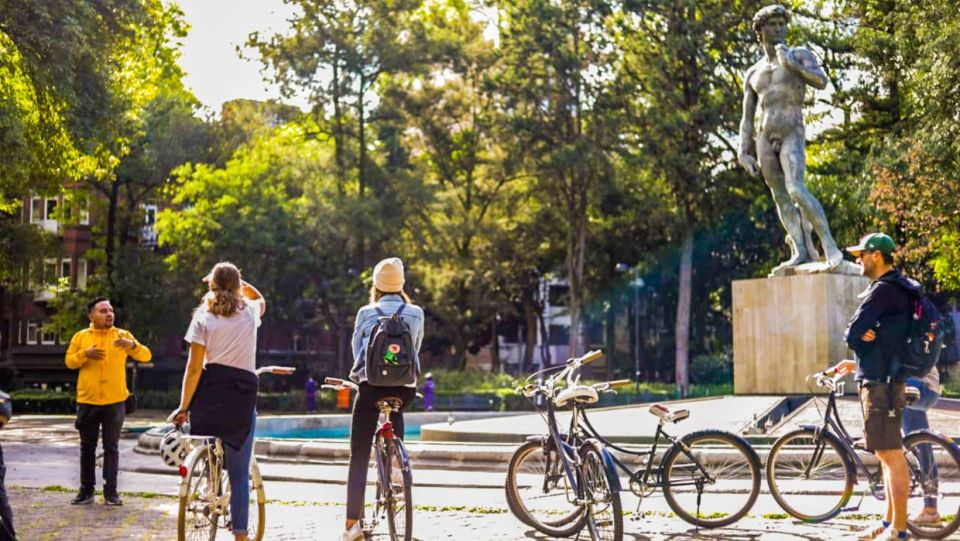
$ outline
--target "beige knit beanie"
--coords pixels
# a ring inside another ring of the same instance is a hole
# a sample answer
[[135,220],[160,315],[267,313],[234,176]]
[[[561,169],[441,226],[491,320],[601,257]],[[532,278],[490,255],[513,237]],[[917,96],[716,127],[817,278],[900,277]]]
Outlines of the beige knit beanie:
[[404,283],[405,283],[403,262],[399,259],[394,257],[385,259],[381,261],[375,266],[373,274],[373,282],[375,287],[379,290],[385,293],[397,293],[403,290]]

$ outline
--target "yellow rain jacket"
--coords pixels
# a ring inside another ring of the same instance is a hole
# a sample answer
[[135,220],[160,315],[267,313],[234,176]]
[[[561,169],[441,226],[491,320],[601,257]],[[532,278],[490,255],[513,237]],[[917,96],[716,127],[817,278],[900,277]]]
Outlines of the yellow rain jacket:
[[[95,329],[91,323],[90,328],[77,332],[72,338],[65,357],[65,365],[71,369],[79,369],[77,388],[77,403],[96,405],[106,405],[124,402],[129,396],[126,380],[126,361],[128,356],[139,362],[149,362],[152,358],[152,353],[147,347],[139,343],[130,332],[116,327],[105,329]],[[99,360],[88,359],[83,352],[92,345],[106,352],[105,358]],[[130,349],[114,346],[114,342],[120,338],[132,340],[136,345]]]

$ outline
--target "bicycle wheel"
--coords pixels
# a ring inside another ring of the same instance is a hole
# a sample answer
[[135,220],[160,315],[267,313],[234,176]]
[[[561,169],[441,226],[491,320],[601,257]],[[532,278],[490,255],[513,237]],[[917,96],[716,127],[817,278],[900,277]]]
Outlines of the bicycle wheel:
[[697,526],[708,528],[728,526],[743,517],[753,506],[759,494],[761,481],[760,462],[755,452],[745,440],[725,431],[707,430],[688,434],[666,452],[661,465],[664,497],[671,509],[682,519]]
[[411,541],[412,531],[413,506],[412,501],[412,477],[406,452],[400,439],[387,440],[385,448],[386,462],[383,470],[387,478],[380,480],[382,494],[384,498],[391,541]]
[[589,439],[581,448],[580,453],[582,463],[579,473],[583,496],[587,503],[586,522],[592,541],[623,541],[623,518],[620,493],[611,485],[599,442]]
[[539,441],[528,441],[517,449],[510,461],[505,487],[508,506],[516,517],[524,523],[548,535],[556,537],[566,537],[582,530],[585,518],[584,507],[576,504],[576,496],[568,483],[557,448],[551,443]]
[[767,458],[766,473],[770,491],[776,501],[790,515],[808,522],[823,522],[838,515],[851,496],[856,482],[856,475],[853,465],[836,436],[828,432],[821,432],[818,437],[813,429],[799,429],[783,436],[774,443]]
[[937,510],[940,520],[908,520],[908,527],[916,537],[935,539],[942,539],[952,534],[960,525],[960,450],[954,442],[925,430],[910,433],[904,440],[905,453],[911,478],[908,506],[908,517],[916,517],[925,507]]
[[208,449],[204,447],[198,447],[191,451],[184,464],[187,474],[180,480],[177,532],[177,541],[198,541],[214,539],[216,534],[217,518],[212,512],[216,496],[216,491],[212,484],[210,467],[208,459]]
[[250,466],[250,491],[248,527],[248,538],[252,541],[262,541],[264,537],[265,527],[265,497],[264,486],[259,468],[255,458],[252,458]]

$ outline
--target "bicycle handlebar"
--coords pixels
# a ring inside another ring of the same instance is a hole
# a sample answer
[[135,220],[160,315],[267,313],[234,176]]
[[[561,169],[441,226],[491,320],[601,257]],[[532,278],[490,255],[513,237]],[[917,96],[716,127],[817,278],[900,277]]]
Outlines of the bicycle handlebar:
[[324,381],[326,385],[322,385],[321,388],[334,390],[349,389],[356,391],[359,389],[358,385],[351,381],[338,378],[327,377]]
[[568,361],[568,365],[569,364],[574,361],[578,361],[581,366],[589,364],[597,360],[603,356],[602,350],[595,350],[587,353],[578,359],[572,359]]
[[294,367],[283,366],[269,365],[271,366],[266,366],[256,369],[255,373],[259,376],[263,373],[269,373],[279,375],[291,375],[295,372],[296,368]]

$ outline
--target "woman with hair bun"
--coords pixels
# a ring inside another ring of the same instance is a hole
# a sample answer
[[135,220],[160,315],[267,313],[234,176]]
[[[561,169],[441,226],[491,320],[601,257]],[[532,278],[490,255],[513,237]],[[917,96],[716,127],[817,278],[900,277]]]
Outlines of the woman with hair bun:
[[185,340],[191,345],[183,381],[180,407],[170,416],[177,427],[190,419],[192,435],[218,436],[224,443],[225,463],[231,487],[231,513],[234,537],[238,541],[246,541],[249,515],[249,469],[253,447],[258,379],[256,372],[256,334],[265,310],[265,300],[256,288],[243,280],[237,267],[230,262],[219,262],[204,279],[209,289],[195,310]]

